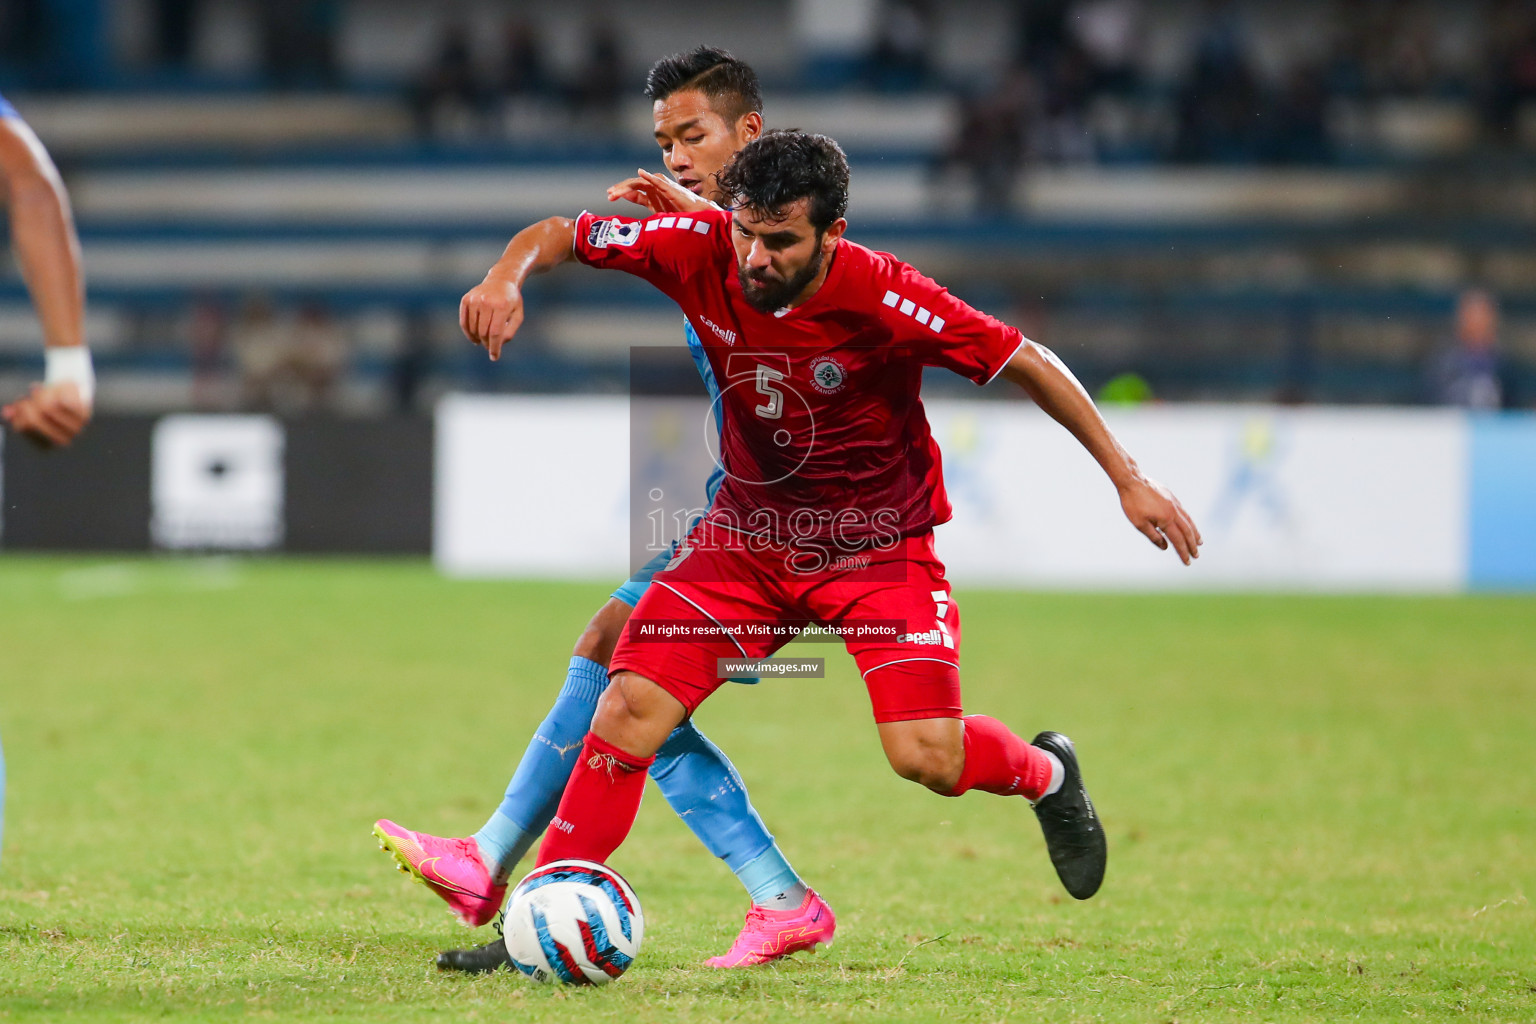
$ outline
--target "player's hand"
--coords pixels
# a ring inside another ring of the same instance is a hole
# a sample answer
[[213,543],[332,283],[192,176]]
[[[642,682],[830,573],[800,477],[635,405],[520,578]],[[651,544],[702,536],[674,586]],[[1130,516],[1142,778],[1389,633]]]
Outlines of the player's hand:
[[91,418],[92,406],[84,400],[75,382],[67,381],[51,385],[33,383],[29,395],[2,407],[0,414],[13,429],[45,448],[67,446],[84,428]]
[[460,323],[462,331],[474,343],[486,349],[491,360],[498,361],[503,347],[516,333],[524,319],[524,308],[520,288],[509,280],[490,276],[463,296],[460,307]]
[[636,176],[609,187],[607,193],[609,201],[625,200],[644,207],[654,213],[697,213],[720,209],[714,203],[693,193],[671,178],[640,169]]
[[1160,549],[1165,550],[1171,545],[1186,566],[1199,556],[1199,548],[1203,542],[1197,527],[1176,497],[1165,487],[1153,480],[1139,476],[1120,490],[1120,498],[1125,515],[1136,528]]

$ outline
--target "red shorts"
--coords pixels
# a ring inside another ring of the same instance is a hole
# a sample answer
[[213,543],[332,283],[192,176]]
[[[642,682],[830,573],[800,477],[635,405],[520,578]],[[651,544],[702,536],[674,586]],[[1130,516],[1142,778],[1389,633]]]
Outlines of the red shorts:
[[[717,671],[719,659],[768,658],[808,624],[836,628],[864,677],[877,723],[961,716],[958,668],[960,620],[942,564],[934,554],[932,532],[902,539],[890,549],[849,556],[815,572],[786,571],[786,548],[742,544],[741,535],[704,522],[698,525],[668,567],[657,573],[636,607],[610,661],[610,672],[631,671],[657,683],[692,712],[724,682]],[[662,639],[678,634],[678,624],[687,624],[686,639]]]

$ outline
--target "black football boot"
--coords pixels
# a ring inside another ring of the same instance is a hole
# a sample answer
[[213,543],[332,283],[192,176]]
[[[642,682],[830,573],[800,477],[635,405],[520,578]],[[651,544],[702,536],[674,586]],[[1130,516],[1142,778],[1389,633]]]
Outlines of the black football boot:
[[1033,745],[1054,754],[1064,766],[1064,779],[1058,791],[1035,802],[1034,809],[1044,834],[1050,858],[1063,885],[1074,898],[1085,901],[1097,892],[1104,878],[1107,861],[1107,843],[1104,829],[1084,786],[1073,743],[1067,736],[1047,730],[1034,737]]

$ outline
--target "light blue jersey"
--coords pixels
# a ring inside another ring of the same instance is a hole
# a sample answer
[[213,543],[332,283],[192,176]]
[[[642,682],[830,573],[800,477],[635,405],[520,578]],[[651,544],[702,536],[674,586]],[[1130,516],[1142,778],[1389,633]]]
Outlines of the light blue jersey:
[[[691,323],[685,320],[685,337],[690,354],[700,374],[710,400],[711,413],[715,420],[718,436],[720,429],[720,389],[703,345]],[[725,476],[725,472],[717,459],[706,482],[706,510],[711,507]]]
[[[689,353],[701,377],[710,401],[718,433],[720,427],[720,388],[701,341],[691,323],[685,320],[685,338]],[[676,544],[656,555],[610,596],[632,607],[635,606],[655,575],[672,558]],[[724,480],[725,472],[717,461],[711,471],[705,485],[706,510],[711,506]]]

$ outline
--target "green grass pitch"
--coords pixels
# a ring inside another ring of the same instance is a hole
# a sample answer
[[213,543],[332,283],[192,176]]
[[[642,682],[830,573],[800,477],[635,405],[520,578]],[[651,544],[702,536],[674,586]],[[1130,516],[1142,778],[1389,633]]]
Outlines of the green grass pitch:
[[597,585],[446,581],[420,563],[45,560],[0,559],[0,724],[10,776],[0,887],[0,1019],[284,1019],[547,1021],[1516,1021],[1536,1018],[1536,603],[1529,597],[1415,598],[1019,594],[963,591],[966,703],[1027,733],[1050,726],[1074,736],[1111,840],[1109,879],[1097,898],[1079,905],[1059,890],[1026,803],[978,794],[947,801],[896,778],[883,762],[862,689],[847,657],[829,646],[830,678],[727,688],[699,714],[700,725],[733,757],[789,857],[840,914],[836,947],[774,967],[721,973],[699,967],[733,938],[746,903],[732,876],[696,843],[653,790],[615,864],[635,885],[647,909],[646,946],[634,970],[606,990],[541,989],[517,978],[440,976],[430,965],[435,949],[480,938],[453,924],[435,898],[397,873],[368,833],[379,815],[439,834],[468,834],[483,821],[561,680],[572,640],[607,592]]

